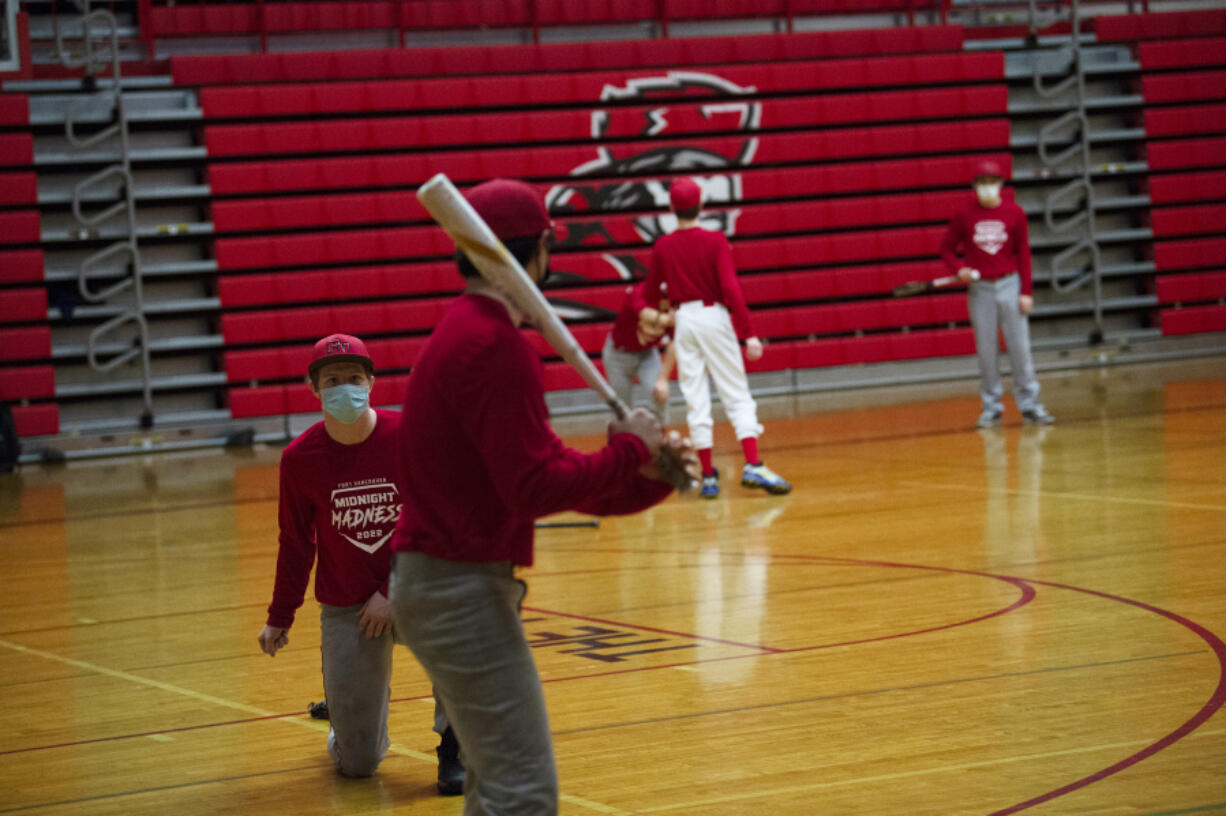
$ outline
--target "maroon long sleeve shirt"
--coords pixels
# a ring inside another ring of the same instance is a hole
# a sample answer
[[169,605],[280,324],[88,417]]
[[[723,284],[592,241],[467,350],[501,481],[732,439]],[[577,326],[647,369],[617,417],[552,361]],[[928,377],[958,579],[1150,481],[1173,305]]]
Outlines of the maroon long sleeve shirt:
[[1020,278],[1020,295],[1032,295],[1032,267],[1027,218],[1021,208],[1013,201],[1004,201],[995,208],[985,208],[975,198],[955,214],[948,228],[940,250],[941,257],[950,271],[955,274],[963,266],[978,270],[983,280],[997,280],[1017,271]]
[[538,354],[513,324],[505,306],[492,298],[472,294],[460,296],[438,323],[409,376],[397,448],[405,506],[392,543],[396,552],[414,551],[452,561],[508,561],[521,565],[532,565],[535,519],[567,509],[597,515],[632,513],[660,502],[672,491],[667,484],[642,477],[637,471],[651,459],[646,445],[633,434],[615,434],[603,449],[588,455],[567,447],[550,429],[544,395],[544,369]]
[[337,443],[328,434],[322,421],[312,426],[287,446],[281,455],[279,516],[280,532],[273,600],[268,609],[268,625],[288,629],[304,599],[312,568],[318,556],[314,595],[320,603],[337,606],[361,605],[378,590],[386,595],[391,562],[390,540],[400,516],[402,500],[396,483],[397,463],[395,444],[400,412],[377,410],[376,428],[366,440],[354,446]]

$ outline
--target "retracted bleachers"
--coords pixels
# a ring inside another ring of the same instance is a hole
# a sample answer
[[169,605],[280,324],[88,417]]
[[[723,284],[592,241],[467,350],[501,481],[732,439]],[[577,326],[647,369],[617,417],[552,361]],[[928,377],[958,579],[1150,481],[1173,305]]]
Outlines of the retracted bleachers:
[[55,401],[55,373],[52,365],[47,293],[44,283],[43,254],[37,247],[41,239],[41,217],[37,205],[37,178],[33,170],[33,136],[30,129],[30,107],[27,95],[19,93],[0,93],[0,402],[11,403],[18,435],[25,437],[58,433],[59,427],[58,405]]
[[[974,162],[990,156],[1009,165],[1007,99],[1000,52],[961,52],[958,28],[909,29],[708,39],[706,46],[686,41],[474,49],[462,64],[444,49],[344,54],[175,59],[175,76],[200,82],[208,166],[226,376],[232,416],[257,416],[314,408],[303,394],[297,349],[324,332],[349,331],[371,338],[399,377],[461,283],[448,257],[454,247],[414,200],[414,188],[440,170],[462,185],[497,176],[521,177],[537,185],[552,206],[558,242],[551,266],[567,283],[548,292],[569,314],[584,350],[598,355],[626,282],[646,270],[651,238],[665,228],[666,182],[683,173],[699,175],[708,189],[708,226],[728,231],[757,330],[771,349],[755,371],[966,354],[974,349],[961,294],[894,300],[887,295],[896,284],[943,273],[935,254],[951,212],[970,195],[964,188]],[[582,387],[565,365],[546,362],[550,388]],[[530,71],[495,76],[453,76],[498,62]],[[240,71],[259,84],[213,87]],[[661,162],[681,162],[688,170],[660,172]],[[403,74],[424,70],[440,74],[406,81]]]
[[1226,274],[1222,263],[1226,249],[1226,103],[1226,36],[1226,9],[1150,15],[1143,21],[1134,16],[1099,22],[1099,37],[1138,40],[1137,52],[1142,71],[1141,86],[1145,106],[1146,152],[1156,275],[1154,286],[1160,310],[1158,320],[1163,336],[1226,331]]

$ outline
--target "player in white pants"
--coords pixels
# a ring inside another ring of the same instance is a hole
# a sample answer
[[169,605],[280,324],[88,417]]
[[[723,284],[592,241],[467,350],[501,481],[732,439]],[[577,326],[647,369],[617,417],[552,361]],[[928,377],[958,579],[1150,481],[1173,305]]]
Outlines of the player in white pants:
[[737,279],[729,243],[723,233],[704,229],[699,223],[702,190],[692,178],[680,178],[670,186],[670,204],[677,217],[677,229],[657,240],[653,247],[650,272],[646,280],[644,298],[649,303],[659,302],[663,284],[676,308],[675,350],[681,391],[686,401],[689,432],[703,467],[702,497],[713,498],[719,494],[718,473],[712,464],[713,428],[709,379],[715,385],[745,455],[741,485],[761,489],[774,494],[787,494],[793,486],[759,460],[757,438],[764,430],[757,417],[756,403],[750,393],[738,340],[745,339],[745,356],[754,361],[763,355],[763,345],[751,330],[748,311]]

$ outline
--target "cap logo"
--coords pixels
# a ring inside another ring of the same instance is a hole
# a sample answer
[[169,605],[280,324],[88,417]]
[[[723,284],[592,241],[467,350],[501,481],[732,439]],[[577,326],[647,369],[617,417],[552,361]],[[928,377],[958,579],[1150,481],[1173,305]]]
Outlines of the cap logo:
[[325,354],[348,353],[351,344],[347,341],[337,339],[329,341]]

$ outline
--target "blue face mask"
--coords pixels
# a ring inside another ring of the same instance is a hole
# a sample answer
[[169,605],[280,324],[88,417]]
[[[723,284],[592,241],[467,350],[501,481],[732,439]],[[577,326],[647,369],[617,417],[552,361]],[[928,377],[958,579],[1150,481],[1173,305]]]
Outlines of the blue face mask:
[[350,384],[345,384],[322,389],[321,394],[324,410],[333,417],[344,424],[352,424],[364,415],[369,406],[369,389],[362,386]]

